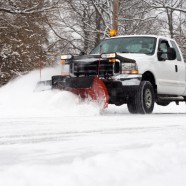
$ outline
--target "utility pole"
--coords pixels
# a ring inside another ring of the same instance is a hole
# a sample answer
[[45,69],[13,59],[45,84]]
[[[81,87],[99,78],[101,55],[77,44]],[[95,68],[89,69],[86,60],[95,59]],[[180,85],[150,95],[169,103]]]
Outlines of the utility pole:
[[118,29],[118,18],[119,4],[119,0],[113,0],[113,24],[112,22],[113,26],[112,24],[114,31],[115,29],[117,33]]

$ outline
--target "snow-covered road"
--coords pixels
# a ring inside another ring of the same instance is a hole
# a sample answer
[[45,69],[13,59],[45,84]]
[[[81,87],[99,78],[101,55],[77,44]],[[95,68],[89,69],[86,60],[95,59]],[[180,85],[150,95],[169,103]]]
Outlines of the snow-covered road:
[[[160,107],[156,106],[153,115],[130,115],[127,110],[126,106],[119,107],[111,106],[100,114],[99,108],[92,103],[80,103],[78,98],[70,93],[57,91],[39,92],[33,92],[33,88],[37,80],[36,75],[36,71],[19,79],[0,89],[0,185],[5,186],[124,186],[186,186],[186,105],[182,103],[179,107],[173,104],[167,107]],[[50,69],[44,71],[48,75],[52,73]]]

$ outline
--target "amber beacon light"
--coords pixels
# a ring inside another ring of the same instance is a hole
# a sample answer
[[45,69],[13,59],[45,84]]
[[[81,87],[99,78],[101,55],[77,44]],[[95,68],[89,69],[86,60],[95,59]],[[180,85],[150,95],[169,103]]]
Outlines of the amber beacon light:
[[117,30],[111,29],[109,32],[110,37],[113,37],[117,35]]

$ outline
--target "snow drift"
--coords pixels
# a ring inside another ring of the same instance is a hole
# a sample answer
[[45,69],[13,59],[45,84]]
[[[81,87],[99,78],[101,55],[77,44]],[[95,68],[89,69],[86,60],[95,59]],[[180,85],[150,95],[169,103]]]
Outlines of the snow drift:
[[[98,115],[100,110],[96,104],[92,102],[81,102],[78,96],[66,91],[52,90],[42,91],[40,92],[36,91],[36,83],[40,80],[39,75],[39,71],[35,70],[28,74],[20,77],[12,81],[5,86],[0,89],[0,107],[1,115],[12,117],[19,116],[34,116],[61,115],[67,116],[76,115]],[[60,70],[58,66],[54,68],[47,68],[43,69],[42,74],[42,80],[50,80],[52,75],[60,74]]]

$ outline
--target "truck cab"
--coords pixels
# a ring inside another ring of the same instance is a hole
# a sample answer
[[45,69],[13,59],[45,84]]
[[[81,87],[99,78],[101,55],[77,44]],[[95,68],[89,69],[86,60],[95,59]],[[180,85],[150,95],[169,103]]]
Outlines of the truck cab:
[[[151,73],[154,77],[155,84],[157,85],[157,94],[185,95],[185,86],[186,88],[185,79],[185,65],[182,54],[176,42],[172,39],[160,36],[155,36],[151,35],[147,36],[146,35],[142,36],[134,35],[136,36],[120,36],[113,38],[105,40],[96,47],[90,54],[98,54],[100,51],[100,45],[102,49],[101,53],[107,53],[116,52],[121,56],[135,60],[137,65],[139,74]],[[168,58],[168,53],[174,53],[174,49],[176,53],[176,57]]]

